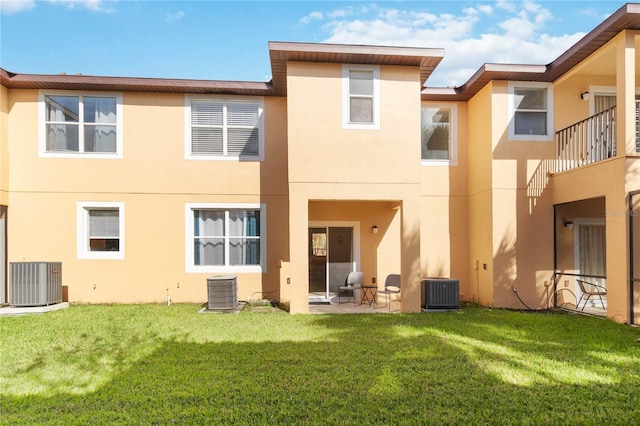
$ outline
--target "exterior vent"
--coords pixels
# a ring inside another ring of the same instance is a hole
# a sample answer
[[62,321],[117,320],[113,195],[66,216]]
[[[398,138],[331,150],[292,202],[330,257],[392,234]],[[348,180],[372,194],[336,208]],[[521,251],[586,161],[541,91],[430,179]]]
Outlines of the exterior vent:
[[427,278],[422,281],[423,293],[423,307],[428,310],[433,309],[459,309],[459,280],[448,278]]
[[225,276],[212,276],[207,279],[208,298],[207,309],[210,310],[232,310],[236,308],[238,304],[237,293],[237,277],[235,276],[223,275]]
[[10,298],[9,302],[11,306],[45,306],[60,303],[62,298],[61,262],[12,262],[10,265],[10,290],[9,294]]

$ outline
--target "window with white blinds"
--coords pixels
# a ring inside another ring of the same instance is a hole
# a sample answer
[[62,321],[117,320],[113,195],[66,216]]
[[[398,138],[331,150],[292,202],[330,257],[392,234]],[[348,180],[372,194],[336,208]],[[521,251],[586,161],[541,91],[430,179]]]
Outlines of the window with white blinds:
[[262,101],[257,99],[195,99],[187,98],[188,127],[187,144],[187,158],[201,158],[262,159]]
[[119,211],[116,209],[88,209],[89,227],[89,234],[88,238],[90,251],[119,251]]
[[78,258],[101,259],[120,259],[124,258],[124,206],[122,203],[112,203],[98,202],[92,203],[84,202],[80,202],[77,207],[78,225]]

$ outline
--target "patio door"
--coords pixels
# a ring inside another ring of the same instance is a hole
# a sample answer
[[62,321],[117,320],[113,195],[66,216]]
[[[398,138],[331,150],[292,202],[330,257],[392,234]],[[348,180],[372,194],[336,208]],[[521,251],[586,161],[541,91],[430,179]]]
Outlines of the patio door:
[[[586,281],[606,288],[606,279],[602,278],[595,278],[592,276],[597,276],[601,277],[606,276],[606,231],[604,220],[599,219],[589,220],[581,220],[577,219],[575,222],[574,236],[575,240],[575,265],[578,272]],[[598,307],[600,302],[599,298],[592,298],[586,306]],[[582,293],[576,282],[575,290],[576,300],[580,299]]]
[[319,297],[324,297],[326,293],[327,259],[327,228],[309,228],[309,293]]
[[310,298],[321,299],[328,299],[338,293],[338,287],[343,285],[349,273],[354,270],[353,243],[353,227],[337,227],[315,227],[309,228],[309,288]]

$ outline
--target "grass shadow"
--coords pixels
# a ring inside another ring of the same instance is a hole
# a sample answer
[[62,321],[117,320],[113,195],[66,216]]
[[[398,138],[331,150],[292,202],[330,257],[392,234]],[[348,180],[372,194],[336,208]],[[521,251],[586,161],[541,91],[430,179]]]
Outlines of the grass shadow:
[[[25,395],[2,394],[2,424],[417,424],[516,424],[616,423],[637,424],[640,420],[640,362],[638,330],[603,320],[563,314],[525,314],[516,312],[471,308],[456,312],[431,314],[357,315],[317,315],[299,316],[259,314],[219,315],[185,315],[189,310],[153,308],[137,320],[143,327],[111,330],[121,336],[125,331],[133,335],[123,346],[108,349],[113,342],[102,333],[85,335],[95,344],[79,352],[101,351],[97,359],[116,359],[123,364],[101,383],[83,394],[56,392]],[[69,358],[70,368],[85,368],[79,359]],[[115,314],[130,312],[125,308],[118,308]]]

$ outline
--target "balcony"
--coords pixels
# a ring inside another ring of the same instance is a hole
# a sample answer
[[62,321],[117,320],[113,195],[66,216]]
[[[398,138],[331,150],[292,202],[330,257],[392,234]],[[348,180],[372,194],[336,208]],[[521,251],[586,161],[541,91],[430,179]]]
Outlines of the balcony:
[[[557,154],[555,172],[562,172],[602,161],[617,156],[616,135],[616,106],[610,108],[556,132]],[[636,152],[640,152],[640,101],[636,101],[635,112],[636,122],[635,126],[636,144]]]

